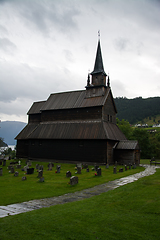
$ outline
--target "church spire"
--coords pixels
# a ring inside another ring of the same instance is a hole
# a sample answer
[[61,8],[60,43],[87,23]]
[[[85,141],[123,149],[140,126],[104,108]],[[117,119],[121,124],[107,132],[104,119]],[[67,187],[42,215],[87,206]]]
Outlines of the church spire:
[[102,56],[100,43],[100,39],[98,42],[97,52],[96,55],[95,66],[94,64],[94,69],[91,73],[91,75],[98,74],[103,74],[104,76],[108,76],[107,75],[104,70]]

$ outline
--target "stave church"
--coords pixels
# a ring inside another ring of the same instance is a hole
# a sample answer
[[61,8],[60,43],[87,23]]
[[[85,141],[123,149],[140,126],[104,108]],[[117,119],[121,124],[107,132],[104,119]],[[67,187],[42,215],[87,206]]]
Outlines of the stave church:
[[118,163],[125,164],[134,163],[139,164],[140,158],[140,149],[137,141],[128,141],[116,124],[116,115],[117,111],[110,85],[110,79],[104,70],[100,41],[99,39],[98,43],[95,61],[94,69],[88,76],[87,82],[84,90],[67,92],[53,93],[50,95],[46,101],[34,102],[28,112],[28,123],[24,129],[16,136],[17,144],[17,157],[41,161],[53,161],[73,163],[78,163],[78,162],[91,164],[95,163],[104,164],[114,164],[116,160]]

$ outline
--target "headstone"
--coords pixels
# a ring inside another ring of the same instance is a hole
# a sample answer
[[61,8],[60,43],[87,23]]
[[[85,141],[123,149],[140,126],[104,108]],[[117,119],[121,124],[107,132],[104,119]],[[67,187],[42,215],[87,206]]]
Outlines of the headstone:
[[22,182],[23,181],[27,180],[26,176],[23,176],[22,178]]
[[17,169],[21,169],[21,165],[17,165],[17,167],[16,165]]
[[34,172],[34,168],[28,168],[27,170],[27,174],[33,174]]
[[44,177],[42,177],[38,180],[41,182],[44,182]]
[[36,164],[36,168],[38,171],[39,167],[39,164]]
[[131,169],[131,163],[129,163],[129,169]]
[[41,178],[43,175],[43,170],[39,170],[38,172],[38,176],[36,177]]
[[25,167],[24,165],[24,170],[26,173],[28,168],[29,168],[27,164]]
[[116,174],[117,172],[117,170],[115,166],[113,169],[113,173]]
[[52,169],[53,164],[51,163],[49,163],[48,166],[48,170],[51,171]]
[[0,165],[2,165],[2,161],[0,161]]
[[43,172],[43,165],[39,165],[38,170],[42,170]]
[[66,172],[66,177],[71,177],[71,172],[69,171]]
[[60,170],[61,166],[59,165],[57,165],[56,169],[57,167],[57,173],[60,173]]
[[89,172],[89,168],[88,169],[87,167],[86,172]]
[[4,175],[3,174],[3,168],[0,168],[0,176]]
[[82,163],[78,163],[76,166],[78,169],[78,167],[82,169]]
[[88,166],[85,162],[83,165],[84,170],[85,169],[89,168],[88,167]]
[[94,170],[97,171],[97,170],[99,167],[99,166],[95,164],[94,166]]
[[54,167],[54,163],[50,162],[49,161],[48,168],[50,164],[53,168]]
[[127,165],[125,165],[125,171],[127,171]]
[[77,167],[77,174],[81,174],[81,167]]
[[21,161],[19,159],[18,164],[21,165]]
[[121,168],[120,167],[119,172],[123,172],[123,168]]
[[14,174],[15,177],[18,177],[19,173],[16,171]]
[[101,168],[98,168],[97,171],[97,176],[101,176]]
[[6,166],[6,159],[4,159],[3,162],[3,166]]
[[106,164],[106,169],[109,169],[109,164]]
[[28,167],[31,167],[32,166],[32,162],[29,160],[27,163]]
[[11,173],[14,173],[15,172],[14,167],[11,167],[10,171],[11,169]]
[[12,166],[10,164],[8,167],[8,170],[11,170]]
[[136,164],[134,163],[132,168],[135,169],[136,169]]
[[70,185],[73,185],[78,184],[78,177],[74,176],[73,175],[70,179]]
[[115,161],[115,166],[117,166],[117,161]]

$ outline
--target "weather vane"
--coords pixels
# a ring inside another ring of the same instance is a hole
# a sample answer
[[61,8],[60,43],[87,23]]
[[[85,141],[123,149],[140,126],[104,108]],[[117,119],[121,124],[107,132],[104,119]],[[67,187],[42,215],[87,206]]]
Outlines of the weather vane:
[[100,41],[100,30],[98,30],[98,38]]

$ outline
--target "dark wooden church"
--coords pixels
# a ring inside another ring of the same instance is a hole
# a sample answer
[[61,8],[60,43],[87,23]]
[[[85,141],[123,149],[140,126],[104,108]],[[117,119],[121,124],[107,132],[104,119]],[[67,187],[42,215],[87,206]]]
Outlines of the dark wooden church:
[[[134,144],[128,144],[125,150],[125,144],[123,144],[123,149],[119,143],[123,142],[129,143],[124,134],[120,130],[116,124],[116,115],[117,111],[110,86],[110,80],[104,70],[100,42],[99,40],[97,50],[94,69],[88,76],[86,89],[84,90],[51,94],[46,101],[34,102],[29,111],[28,112],[28,124],[17,136],[17,157],[22,158],[28,158],[34,160],[74,162],[81,162],[105,164],[107,163],[112,164],[116,161],[123,162],[123,158],[126,161],[139,163],[139,148],[137,142]],[[118,153],[122,150],[120,155]],[[128,149],[129,145],[131,149]]]

